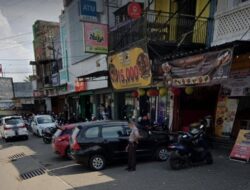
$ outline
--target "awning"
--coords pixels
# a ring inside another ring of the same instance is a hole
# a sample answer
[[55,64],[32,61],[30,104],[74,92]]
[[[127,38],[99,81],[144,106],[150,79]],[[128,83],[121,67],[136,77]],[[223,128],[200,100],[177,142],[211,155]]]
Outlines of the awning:
[[84,75],[77,77],[79,79],[94,78],[103,77],[104,76],[108,76],[109,72],[106,70],[102,70],[104,71],[98,71]]

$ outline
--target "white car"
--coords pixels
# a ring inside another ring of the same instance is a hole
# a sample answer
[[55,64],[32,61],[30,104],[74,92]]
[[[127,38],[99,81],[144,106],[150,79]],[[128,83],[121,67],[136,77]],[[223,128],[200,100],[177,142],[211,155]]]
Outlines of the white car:
[[33,134],[35,134],[39,136],[42,136],[43,134],[43,130],[46,128],[51,127],[55,127],[57,126],[57,122],[54,120],[52,116],[48,115],[38,115],[34,116],[34,117],[31,122],[31,127]]
[[11,138],[16,137],[23,137],[27,140],[29,136],[28,131],[23,120],[21,116],[4,116],[6,117],[2,117],[0,121],[0,133],[3,139],[5,139],[5,141],[7,141]]

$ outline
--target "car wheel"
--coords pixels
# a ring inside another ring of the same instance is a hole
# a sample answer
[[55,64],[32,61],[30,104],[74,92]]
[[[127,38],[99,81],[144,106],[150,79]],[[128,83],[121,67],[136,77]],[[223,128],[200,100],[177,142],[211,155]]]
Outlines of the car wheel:
[[28,140],[29,138],[28,134],[27,136],[24,137],[24,140]]
[[98,171],[104,169],[106,165],[106,161],[105,157],[99,154],[91,156],[91,158],[89,160],[89,166],[91,170]]
[[161,146],[163,147],[159,147],[156,151],[155,156],[156,154],[156,159],[159,161],[166,161],[169,157],[169,152],[165,146]]

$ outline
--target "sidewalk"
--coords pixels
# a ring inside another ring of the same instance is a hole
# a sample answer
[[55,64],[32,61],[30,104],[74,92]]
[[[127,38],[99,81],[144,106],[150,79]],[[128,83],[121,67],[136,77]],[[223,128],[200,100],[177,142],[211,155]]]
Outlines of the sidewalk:
[[[12,146],[2,149],[4,145],[0,145],[0,189],[3,190],[43,190],[45,189],[68,190],[73,188],[57,177],[48,175],[46,169],[44,169],[42,165],[32,158],[33,153],[30,149],[26,147],[22,147]],[[44,172],[38,172],[37,173],[38,169]],[[23,178],[19,175],[24,174]],[[29,180],[24,180],[27,178]]]

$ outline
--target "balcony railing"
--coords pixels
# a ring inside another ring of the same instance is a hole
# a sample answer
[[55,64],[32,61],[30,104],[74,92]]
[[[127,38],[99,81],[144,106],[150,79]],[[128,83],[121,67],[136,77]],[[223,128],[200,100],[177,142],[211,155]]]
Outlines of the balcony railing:
[[110,50],[119,50],[128,46],[135,42],[143,39],[147,39],[153,41],[162,41],[176,43],[192,44],[193,43],[202,44],[206,44],[208,36],[209,31],[208,30],[209,18],[200,17],[198,18],[193,16],[187,15],[183,15],[163,12],[147,11],[141,18],[134,21],[130,20],[120,24],[110,30]]

